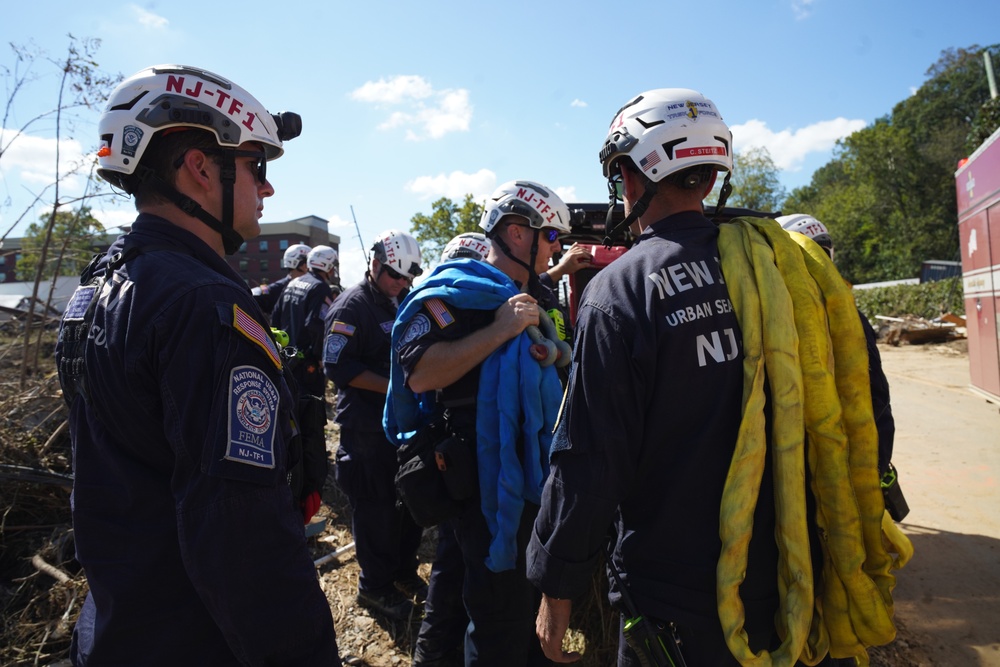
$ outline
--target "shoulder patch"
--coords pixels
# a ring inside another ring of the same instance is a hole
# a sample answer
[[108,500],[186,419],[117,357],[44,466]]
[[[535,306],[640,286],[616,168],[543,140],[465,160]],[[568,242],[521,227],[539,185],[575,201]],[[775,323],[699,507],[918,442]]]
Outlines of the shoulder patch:
[[380,327],[383,332],[390,335],[394,324],[394,320],[390,320],[381,322]]
[[339,356],[342,351],[348,342],[346,336],[339,334],[331,334],[327,336],[324,349],[324,363],[335,364],[339,363]]
[[334,320],[331,330],[332,333],[340,333],[349,336],[353,335],[355,333],[356,327],[339,320]]
[[277,369],[281,369],[282,365],[278,350],[270,336],[258,322],[250,315],[240,308],[237,304],[233,304],[233,327],[250,341],[260,347],[268,356]]
[[279,393],[277,388],[264,371],[252,366],[241,366],[232,368],[229,385],[229,441],[224,459],[266,468],[275,468],[274,443],[278,410]]
[[434,318],[438,325],[442,329],[455,322],[454,318],[443,301],[437,298],[433,298],[428,300],[425,305],[428,310]]
[[397,350],[406,344],[418,339],[430,331],[430,321],[428,317],[421,312],[413,318],[407,326],[397,345]]

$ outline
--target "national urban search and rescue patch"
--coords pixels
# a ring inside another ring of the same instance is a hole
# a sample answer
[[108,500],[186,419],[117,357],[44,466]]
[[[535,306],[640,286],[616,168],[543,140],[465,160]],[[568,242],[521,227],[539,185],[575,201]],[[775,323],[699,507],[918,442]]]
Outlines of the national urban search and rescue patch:
[[239,366],[232,369],[229,384],[229,440],[224,459],[266,468],[275,468],[274,443],[278,413],[279,391],[265,372],[253,366]]
[[240,308],[237,304],[233,304],[233,326],[249,340],[261,348],[269,357],[278,370],[282,369],[282,365],[278,350],[273,340],[259,323],[250,315]]
[[442,329],[455,322],[454,318],[443,301],[437,298],[432,298],[425,302],[425,306],[434,318],[438,325]]
[[421,312],[410,321],[397,344],[396,349],[398,351],[405,345],[421,337],[429,332],[431,326],[429,318]]
[[324,363],[334,364],[338,364],[340,354],[347,343],[347,339],[344,335],[336,334],[329,334],[325,342],[324,353]]

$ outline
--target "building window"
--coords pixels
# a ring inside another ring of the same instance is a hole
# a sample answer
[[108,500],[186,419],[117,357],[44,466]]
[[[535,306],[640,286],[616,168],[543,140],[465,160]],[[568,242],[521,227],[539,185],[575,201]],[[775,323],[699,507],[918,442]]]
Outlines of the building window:
[[287,250],[289,246],[289,242],[287,239],[283,239],[279,241],[279,248],[282,252],[283,251]]
[[242,257],[239,261],[239,270],[244,273],[248,271],[248,259]]
[[268,242],[267,240],[263,240],[259,242],[259,248],[260,252],[267,252],[268,248]]
[[247,243],[243,242],[239,249],[240,254],[241,253],[246,253],[247,251]]
[[259,260],[259,268],[261,272],[267,272],[269,269],[269,261],[266,259],[263,259]]

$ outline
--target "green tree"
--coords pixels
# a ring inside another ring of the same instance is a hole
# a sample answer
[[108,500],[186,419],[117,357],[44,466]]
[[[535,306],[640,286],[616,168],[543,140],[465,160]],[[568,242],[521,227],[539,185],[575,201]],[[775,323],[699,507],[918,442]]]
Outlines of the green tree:
[[482,231],[478,226],[482,213],[482,206],[476,202],[471,194],[467,194],[460,206],[447,197],[443,197],[432,203],[432,214],[417,213],[411,219],[411,228],[415,237],[420,244],[424,263],[430,265],[437,263],[445,245],[455,236],[462,233]]
[[778,211],[786,195],[785,189],[781,186],[778,175],[779,171],[765,147],[755,147],[743,152],[734,154],[734,167],[731,183],[733,190],[728,203],[732,206],[743,207],[765,212]]
[[[809,213],[827,224],[836,244],[838,266],[845,277],[855,283],[914,277],[925,259],[951,259],[957,257],[958,243],[954,174],[958,161],[968,153],[964,145],[977,123],[988,124],[991,110],[986,73],[983,68],[982,48],[975,46],[965,49],[948,49],[927,72],[929,78],[912,96],[895,105],[891,114],[839,141],[832,161],[815,173],[809,186],[794,190],[781,207],[785,213]],[[987,47],[991,53],[998,53],[1000,46]]]
[[[50,243],[46,264],[41,272],[42,278],[48,279],[55,275],[78,276],[90,261],[93,255],[98,249],[98,241],[95,237],[104,234],[104,227],[97,219],[93,217],[89,208],[84,206],[74,211],[58,211],[52,224]],[[29,280],[35,277],[43,243],[50,223],[50,215],[44,215],[38,222],[30,224],[22,241],[21,258],[17,261],[16,272],[17,280]]]

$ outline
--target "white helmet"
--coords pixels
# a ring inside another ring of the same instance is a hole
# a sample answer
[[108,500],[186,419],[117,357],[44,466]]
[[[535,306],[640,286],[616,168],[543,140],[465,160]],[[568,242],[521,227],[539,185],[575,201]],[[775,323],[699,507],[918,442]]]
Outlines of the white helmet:
[[311,269],[319,270],[333,275],[339,264],[339,257],[337,252],[334,248],[324,245],[318,245],[308,252],[307,259],[307,266]]
[[813,217],[806,214],[792,214],[777,217],[776,221],[786,230],[800,233],[810,238],[823,248],[832,258],[834,249],[832,238],[826,226],[820,221]]
[[288,269],[295,269],[299,267],[303,261],[307,261],[308,256],[311,250],[310,246],[301,243],[292,245],[285,251],[282,261],[282,267]]
[[505,215],[517,215],[526,218],[533,229],[554,228],[563,233],[570,233],[570,213],[568,207],[555,192],[535,182],[529,181],[510,181],[498,187],[486,202],[479,226],[489,235]]
[[456,236],[447,243],[441,255],[441,262],[462,258],[470,258],[478,260],[486,260],[491,244],[483,233],[467,232]]
[[267,160],[277,159],[283,154],[282,141],[296,137],[301,131],[301,118],[296,114],[285,112],[273,116],[248,92],[222,77],[199,68],[177,65],[158,65],[143,70],[124,80],[111,94],[98,126],[101,143],[98,154],[100,176],[114,185],[130,192],[128,183],[155,133],[174,127],[189,127],[211,131],[221,147],[235,148],[247,141],[259,142],[263,147]]
[[412,280],[422,274],[421,263],[421,255],[419,245],[414,237],[407,233],[392,229],[381,233],[376,238],[372,247],[373,258],[378,260],[381,264]]
[[638,95],[619,110],[612,121],[600,155],[604,176],[609,179],[619,171],[618,161],[626,157],[630,158],[638,171],[655,183],[669,175],[695,165],[714,165],[718,170],[731,172],[733,167],[732,146],[732,134],[713,102],[698,92],[690,89],[672,88],[651,90]]

